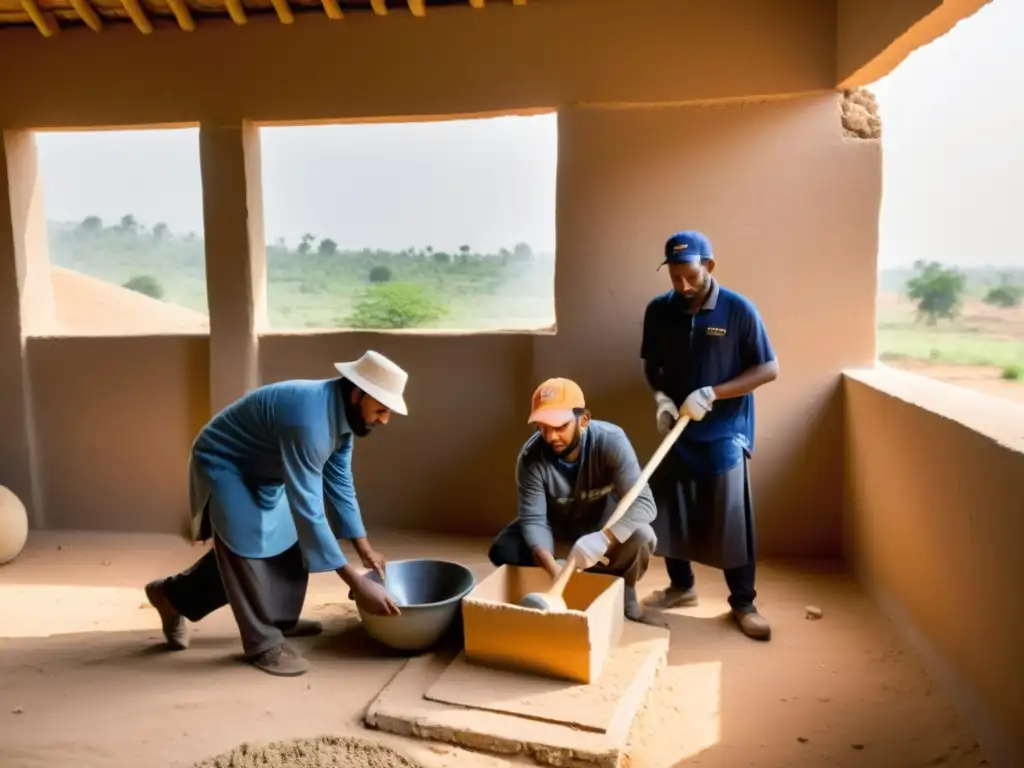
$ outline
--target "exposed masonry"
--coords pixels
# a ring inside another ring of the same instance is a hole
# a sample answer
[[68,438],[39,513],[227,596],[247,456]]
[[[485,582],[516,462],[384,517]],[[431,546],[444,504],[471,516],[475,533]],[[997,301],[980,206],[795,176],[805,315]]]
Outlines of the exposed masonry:
[[844,135],[850,138],[870,140],[877,140],[881,138],[882,130],[882,123],[878,111],[878,106],[874,94],[865,88],[856,88],[841,91],[841,117]]

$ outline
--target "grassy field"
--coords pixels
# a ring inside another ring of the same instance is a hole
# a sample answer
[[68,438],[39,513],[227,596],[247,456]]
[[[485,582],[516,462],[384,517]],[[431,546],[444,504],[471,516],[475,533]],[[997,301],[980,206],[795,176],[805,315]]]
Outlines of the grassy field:
[[[277,330],[368,328],[399,328],[481,330],[532,330],[549,328],[555,323],[554,292],[554,255],[534,253],[527,243],[515,243],[494,253],[480,253],[465,245],[452,253],[436,251],[428,245],[396,252],[377,249],[340,250],[332,240],[310,241],[289,247],[279,243],[267,246],[267,292],[270,328]],[[129,218],[109,227],[98,220],[48,223],[51,263],[117,285],[141,279],[152,297],[208,315],[203,241],[196,236],[175,234],[158,224],[151,229]]]
[[1000,309],[989,306],[973,296],[965,300],[960,318],[952,322],[940,321],[932,327],[917,318],[913,302],[897,293],[887,292],[878,296],[878,331],[877,342],[880,359],[891,365],[1024,403],[1024,308]]

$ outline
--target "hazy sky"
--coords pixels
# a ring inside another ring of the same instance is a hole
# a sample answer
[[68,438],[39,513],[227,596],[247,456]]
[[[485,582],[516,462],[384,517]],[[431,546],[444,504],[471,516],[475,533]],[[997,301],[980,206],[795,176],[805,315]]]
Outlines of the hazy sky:
[[[468,246],[490,252],[524,239],[537,250],[554,251],[555,223],[556,118],[548,115],[420,124],[343,125],[262,129],[263,181],[268,242],[282,236],[294,244],[305,233],[336,239],[344,247]],[[995,0],[944,37],[911,55],[893,74],[874,85],[883,117],[884,185],[881,225],[881,266],[898,266],[922,257],[971,265],[1024,265],[1024,249],[1014,227],[1024,205],[1024,52],[1019,31],[1024,28],[1024,1]],[[202,231],[197,130],[40,134],[39,143],[48,217],[76,221],[92,213],[112,222],[129,211],[147,225],[164,220],[174,231]]]
[[994,0],[943,37],[912,54],[887,77],[871,86],[878,98],[883,124],[884,189],[880,227],[882,267],[911,263],[918,258],[971,265],[1024,265],[1024,245],[1016,225],[1024,214],[1024,37],[1024,3],[1019,0]]

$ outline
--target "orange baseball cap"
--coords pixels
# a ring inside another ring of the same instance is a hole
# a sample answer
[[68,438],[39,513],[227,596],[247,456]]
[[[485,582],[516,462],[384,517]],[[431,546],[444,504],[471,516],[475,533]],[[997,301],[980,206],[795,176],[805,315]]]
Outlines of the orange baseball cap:
[[563,378],[551,378],[542,383],[534,392],[531,403],[531,413],[527,423],[533,424],[538,423],[556,427],[560,427],[574,418],[574,409],[585,409],[585,400],[581,388],[573,381]]

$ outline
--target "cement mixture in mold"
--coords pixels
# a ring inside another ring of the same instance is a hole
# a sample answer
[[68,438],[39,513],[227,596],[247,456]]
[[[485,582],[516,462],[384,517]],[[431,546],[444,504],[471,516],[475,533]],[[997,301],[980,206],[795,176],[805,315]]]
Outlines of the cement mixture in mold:
[[364,740],[350,737],[323,736],[309,739],[275,742],[263,745],[243,744],[234,750],[196,764],[193,768],[423,768],[420,764],[412,761],[393,749]]

